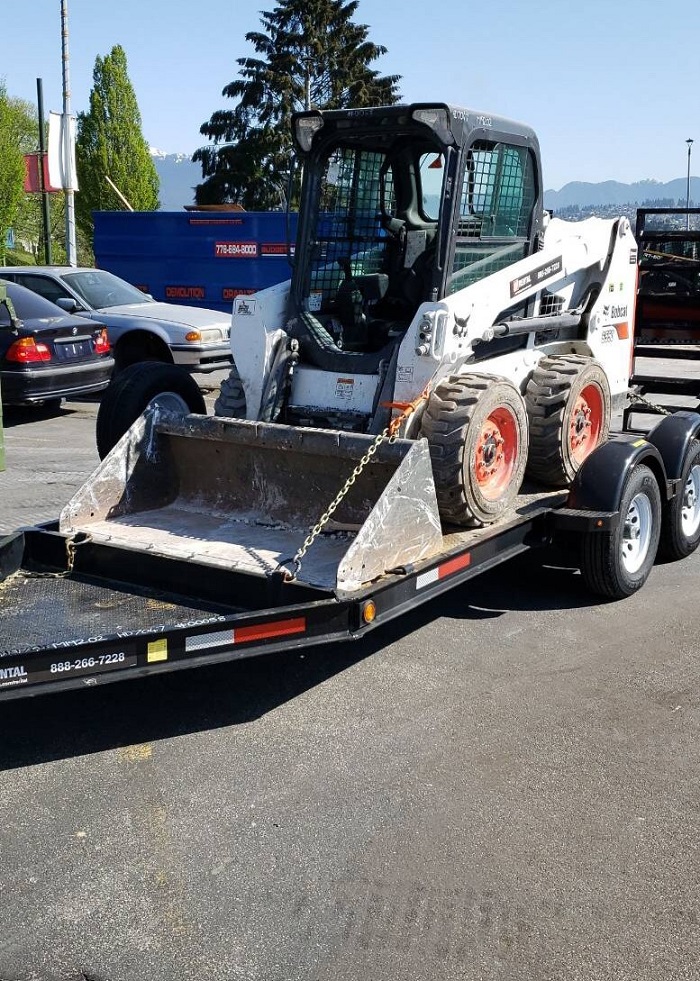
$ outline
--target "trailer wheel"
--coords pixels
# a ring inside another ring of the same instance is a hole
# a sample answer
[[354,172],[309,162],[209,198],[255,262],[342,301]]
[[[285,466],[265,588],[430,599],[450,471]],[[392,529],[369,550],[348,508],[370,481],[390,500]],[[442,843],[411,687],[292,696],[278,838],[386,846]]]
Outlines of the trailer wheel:
[[685,558],[695,551],[700,543],[700,442],[693,440],[688,449],[682,472],[679,491],[663,508],[659,554],[664,558],[671,560]]
[[527,416],[524,401],[516,387],[506,379],[474,374],[453,377],[439,384],[430,396],[421,424],[420,435],[428,438],[441,518],[447,523],[468,526],[479,526],[492,523],[510,507],[521,486],[526,465],[528,437]]
[[157,362],[139,362],[126,368],[112,380],[102,395],[96,422],[96,440],[99,457],[103,459],[153,400],[165,407],[186,412],[205,414],[206,408],[203,396],[195,380],[182,368]]
[[239,372],[235,364],[231,368],[229,375],[222,381],[219,394],[214,404],[214,414],[221,417],[234,418],[245,418],[246,412],[246,402],[245,393]]
[[569,485],[586,457],[607,438],[611,419],[611,397],[608,381],[603,369],[599,363],[587,357],[574,355],[544,357],[535,369],[526,389],[526,403],[530,427],[530,447],[527,468],[528,476],[546,485],[563,486]]
[[597,594],[614,599],[620,599],[631,595],[645,584],[655,561],[661,530],[661,498],[658,482],[648,466],[641,464],[633,468],[626,481],[621,498],[619,523],[612,532],[590,532],[582,537],[581,570],[588,587]]

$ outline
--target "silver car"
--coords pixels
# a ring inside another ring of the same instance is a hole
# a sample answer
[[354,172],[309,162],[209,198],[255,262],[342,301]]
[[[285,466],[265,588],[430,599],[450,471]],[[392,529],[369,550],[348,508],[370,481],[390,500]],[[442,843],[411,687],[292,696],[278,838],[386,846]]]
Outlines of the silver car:
[[27,266],[23,267],[0,267],[0,277],[19,284],[46,298],[66,311],[97,320],[107,328],[117,372],[133,363],[150,360],[173,363],[193,372],[206,372],[229,367],[232,362],[229,340],[230,330],[230,315],[214,310],[157,301],[124,280],[107,271],[88,267]]

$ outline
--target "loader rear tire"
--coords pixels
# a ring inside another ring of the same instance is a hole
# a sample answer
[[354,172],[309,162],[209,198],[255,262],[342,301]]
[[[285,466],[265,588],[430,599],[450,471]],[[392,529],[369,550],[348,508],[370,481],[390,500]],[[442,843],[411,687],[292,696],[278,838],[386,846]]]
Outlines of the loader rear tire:
[[527,475],[542,484],[557,487],[569,485],[585,459],[595,448],[608,438],[611,416],[611,396],[607,377],[601,365],[590,357],[575,355],[557,355],[543,358],[536,367],[528,384],[525,398],[529,420],[530,440]]
[[237,367],[233,365],[227,378],[222,381],[219,394],[214,404],[214,415],[229,418],[246,418],[246,401],[244,388]]
[[476,374],[466,374],[452,377],[438,385],[431,394],[421,424],[420,435],[426,437],[429,443],[440,516],[445,523],[476,527],[493,523],[510,508],[521,486],[527,458],[528,432],[526,408],[520,392],[507,379]]
[[127,367],[114,378],[102,395],[96,422],[96,440],[99,457],[103,459],[152,401],[157,400],[165,406],[193,413],[206,414],[206,407],[203,396],[195,380],[182,367],[156,362],[139,362]]

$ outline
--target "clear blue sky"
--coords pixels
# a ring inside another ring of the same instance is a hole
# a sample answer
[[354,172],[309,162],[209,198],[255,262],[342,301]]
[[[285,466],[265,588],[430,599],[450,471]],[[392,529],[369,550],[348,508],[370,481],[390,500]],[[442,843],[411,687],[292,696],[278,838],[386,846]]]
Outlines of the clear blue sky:
[[[687,137],[696,139],[691,160],[693,176],[700,173],[700,0],[423,0],[360,0],[355,21],[369,25],[371,39],[389,51],[374,67],[402,76],[401,91],[404,101],[439,100],[515,118],[534,127],[541,141],[545,186],[556,190],[571,180],[630,182],[650,178],[665,181],[687,175]],[[234,104],[220,95],[224,86],[237,77],[236,59],[254,54],[244,34],[260,28],[260,10],[273,10],[276,0],[202,0],[198,4],[156,0],[67,0],[72,111],[87,110],[95,60],[119,43],[125,51],[147,142],[162,151],[191,153],[204,142],[198,130],[214,111]],[[36,78],[43,78],[45,111],[62,109],[61,0],[35,0],[30,5],[4,0],[0,70],[9,94],[36,103]]]

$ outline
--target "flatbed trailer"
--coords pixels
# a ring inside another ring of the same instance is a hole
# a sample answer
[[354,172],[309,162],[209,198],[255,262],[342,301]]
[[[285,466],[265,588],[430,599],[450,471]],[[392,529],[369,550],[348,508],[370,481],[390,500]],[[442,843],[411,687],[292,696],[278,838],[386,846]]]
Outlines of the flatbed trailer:
[[[547,491],[526,486],[509,514],[492,526],[472,529],[443,529],[428,556],[383,570],[368,582],[338,584],[328,577],[326,548],[347,548],[341,532],[318,546],[320,558],[313,563],[314,543],[307,552],[307,577],[289,575],[291,553],[274,562],[244,543],[236,545],[227,529],[230,548],[244,551],[249,566],[229,562],[231,553],[203,559],[194,548],[173,551],[129,541],[129,514],[100,534],[100,498],[106,477],[92,478],[64,512],[74,516],[88,503],[94,532],[59,528],[59,521],[22,529],[0,540],[0,700],[98,684],[274,652],[294,652],[311,646],[352,640],[525,551],[557,543],[570,550],[572,564],[580,566],[587,587],[611,600],[629,595],[645,584],[658,549],[674,559],[690,554],[700,541],[700,441],[700,414],[681,412],[665,417],[646,438],[627,433],[616,434],[587,457],[570,490]],[[148,539],[157,542],[158,507],[139,512],[139,525]],[[135,494],[129,483],[109,490],[120,501]],[[169,415],[155,408],[149,414],[167,432]],[[207,424],[206,417],[187,417],[193,432]],[[219,425],[236,429],[256,424],[228,420]],[[372,542],[381,542],[381,529],[371,528]],[[406,454],[400,444],[393,454]]]

